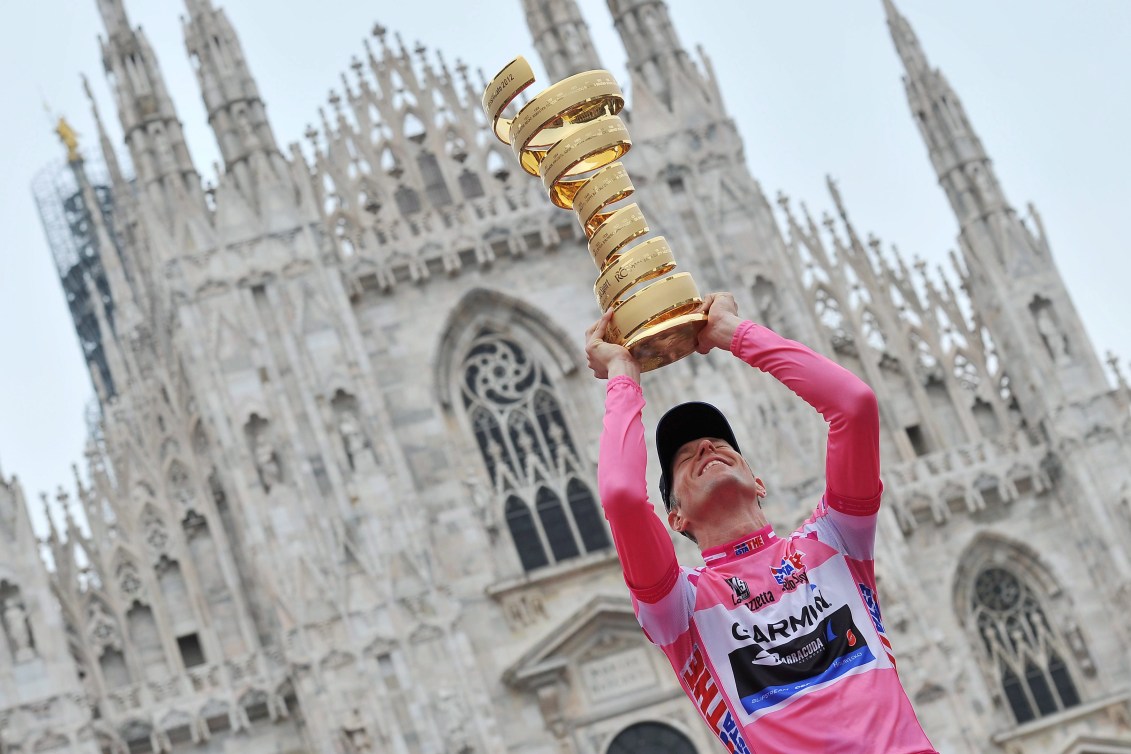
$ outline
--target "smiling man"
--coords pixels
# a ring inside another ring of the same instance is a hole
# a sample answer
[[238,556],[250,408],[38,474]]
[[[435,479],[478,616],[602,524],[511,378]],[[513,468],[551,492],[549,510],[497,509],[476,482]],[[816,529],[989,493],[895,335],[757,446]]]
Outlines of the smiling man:
[[766,489],[743,455],[727,420],[709,403],[684,403],[667,412],[656,427],[656,444],[661,471],[660,490],[670,528],[698,543],[705,565],[694,568],[679,565],[670,535],[648,500],[640,367],[626,349],[603,340],[611,312],[587,331],[587,357],[596,377],[609,379],[598,471],[600,496],[638,618],[648,638],[666,654],[683,689],[728,752],[916,754],[934,752],[900,683],[881,618],[873,566],[874,537],[882,487],[879,477],[879,416],[874,392],[853,374],[824,357],[757,324],[739,319],[732,294],[716,293],[703,300],[709,318],[698,339],[701,354],[720,347],[779,380],[818,411],[829,424],[825,492],[811,517],[787,537],[777,537],[762,511]]

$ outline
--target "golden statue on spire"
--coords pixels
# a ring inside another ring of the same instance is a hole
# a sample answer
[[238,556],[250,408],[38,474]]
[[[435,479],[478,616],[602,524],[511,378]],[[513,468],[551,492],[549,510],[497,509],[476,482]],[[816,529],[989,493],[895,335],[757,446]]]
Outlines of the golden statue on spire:
[[78,150],[78,145],[77,134],[61,115],[56,125],[55,132],[67,149],[68,162],[77,162],[81,160],[81,156]]

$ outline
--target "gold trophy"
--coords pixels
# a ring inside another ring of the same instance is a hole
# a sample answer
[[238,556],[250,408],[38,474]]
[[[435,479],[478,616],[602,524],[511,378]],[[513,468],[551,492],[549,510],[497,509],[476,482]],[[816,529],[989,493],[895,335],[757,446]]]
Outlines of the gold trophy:
[[525,172],[541,178],[553,205],[574,210],[586,234],[589,250],[600,274],[593,288],[601,311],[615,310],[605,337],[629,349],[645,372],[673,362],[695,351],[698,333],[707,317],[698,311],[702,301],[690,273],[672,273],[676,266],[671,249],[663,236],[628,244],[650,233],[639,205],[623,203],[635,190],[619,159],[632,147],[625,125],[618,114],[624,107],[624,95],[610,72],[603,70],[582,72],[549,87],[525,104],[512,119],[502,113],[535,79],[527,60],[519,56],[495,76],[483,95],[482,105],[497,137],[511,147]]

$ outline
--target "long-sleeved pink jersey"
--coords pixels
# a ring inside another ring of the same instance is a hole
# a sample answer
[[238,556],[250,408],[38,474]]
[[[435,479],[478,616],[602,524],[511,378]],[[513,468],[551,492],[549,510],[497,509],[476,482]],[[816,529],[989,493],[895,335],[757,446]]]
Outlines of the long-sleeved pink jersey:
[[680,567],[669,533],[647,498],[645,473],[647,457],[641,413],[644,402],[639,384],[623,375],[609,380],[598,472],[600,496],[639,621],[649,639],[667,655],[682,687],[727,751],[766,754],[860,753],[907,754],[934,752],[899,681],[890,644],[883,628],[874,574],[874,535],[882,488],[879,476],[879,419],[874,391],[850,372],[804,346],[748,321],[736,331],[730,350],[752,366],[771,374],[820,412],[829,424],[825,493],[811,517],[787,538],[779,538],[769,525],[727,545],[703,551],[704,567]]

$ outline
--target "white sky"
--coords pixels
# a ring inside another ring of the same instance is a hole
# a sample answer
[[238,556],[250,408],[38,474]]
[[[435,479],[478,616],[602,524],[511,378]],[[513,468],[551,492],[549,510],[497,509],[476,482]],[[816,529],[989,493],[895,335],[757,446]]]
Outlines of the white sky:
[[[896,0],[919,34],[931,63],[943,69],[966,107],[1015,208],[1033,201],[1042,214],[1053,251],[1098,352],[1114,350],[1125,364],[1131,352],[1131,257],[1125,224],[1131,202],[1131,152],[1126,143],[1131,114],[1131,1],[1101,0],[1079,3],[1027,0]],[[941,261],[958,231],[905,103],[899,63],[886,28],[880,0],[716,0],[668,0],[686,49],[702,45],[713,60],[729,110],[744,135],[750,168],[771,198],[780,189],[818,213],[830,208],[823,177],[836,177],[858,231],[872,231],[905,254]],[[97,144],[78,74],[88,74],[106,120],[117,128],[113,100],[101,71],[96,0],[0,0],[0,150],[0,229],[0,470],[19,476],[29,497],[71,483],[70,465],[81,459],[85,435],[84,410],[93,393],[31,196],[29,183],[39,168],[63,155],[41,103],[70,118],[87,150]],[[519,0],[417,0],[413,2],[226,0],[222,4],[238,30],[281,145],[299,140],[376,21],[402,34],[408,46],[418,41],[491,74],[518,53],[537,65]],[[184,5],[168,0],[126,0],[132,23],[144,26],[161,62],[199,171],[207,178],[217,154],[184,49],[178,17]],[[626,82],[624,53],[602,0],[580,0],[603,63]]]

